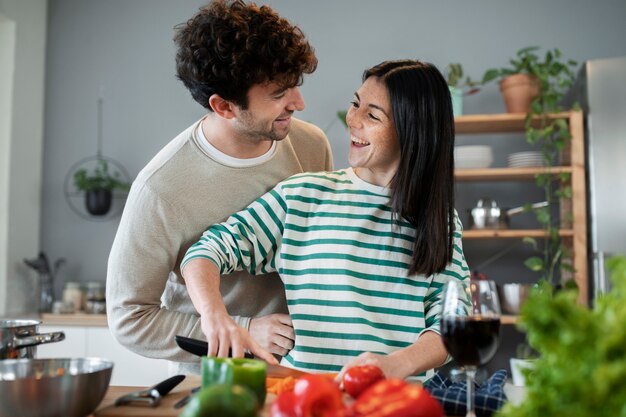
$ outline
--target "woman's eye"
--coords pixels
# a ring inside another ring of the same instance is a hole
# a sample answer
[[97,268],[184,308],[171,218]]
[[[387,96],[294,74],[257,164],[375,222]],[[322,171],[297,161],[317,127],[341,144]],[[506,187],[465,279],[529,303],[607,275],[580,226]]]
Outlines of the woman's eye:
[[357,108],[359,107],[359,103],[355,101],[351,101],[350,103],[352,107]]
[[376,121],[380,121],[380,119],[372,114],[370,113],[367,115],[372,119]]

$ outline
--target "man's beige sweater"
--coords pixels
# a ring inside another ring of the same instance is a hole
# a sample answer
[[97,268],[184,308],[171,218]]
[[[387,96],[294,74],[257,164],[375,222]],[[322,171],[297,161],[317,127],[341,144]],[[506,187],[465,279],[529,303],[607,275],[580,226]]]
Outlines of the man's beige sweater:
[[[182,351],[175,345],[175,334],[205,340],[200,327],[199,317],[192,304],[180,273],[179,265],[188,247],[197,240],[205,229],[212,224],[224,221],[229,215],[243,208],[285,178],[296,173],[333,169],[330,145],[320,128],[293,118],[288,137],[279,142],[271,159],[252,167],[238,168],[227,166],[215,160],[206,153],[195,133],[199,122],[192,125],[162,149],[139,174],[133,183],[109,257],[107,277],[107,310],[109,327],[118,341],[132,351],[147,357],[165,359],[179,363],[176,372],[197,371],[198,358]],[[229,312],[241,326],[248,327],[250,318],[278,312],[287,313],[283,284],[276,273],[254,279],[244,272],[221,277],[221,292]]]

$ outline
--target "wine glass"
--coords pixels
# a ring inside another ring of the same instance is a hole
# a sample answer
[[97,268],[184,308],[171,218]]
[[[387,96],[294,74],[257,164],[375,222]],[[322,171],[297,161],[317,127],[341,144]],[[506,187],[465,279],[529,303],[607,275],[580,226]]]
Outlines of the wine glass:
[[460,365],[464,366],[467,378],[467,412],[466,417],[475,417],[474,406],[474,379],[478,366],[484,365],[495,355],[499,342],[500,314],[500,306],[495,282],[487,280],[474,280],[466,282],[451,279],[444,287],[444,295],[441,331],[444,344],[448,352]]

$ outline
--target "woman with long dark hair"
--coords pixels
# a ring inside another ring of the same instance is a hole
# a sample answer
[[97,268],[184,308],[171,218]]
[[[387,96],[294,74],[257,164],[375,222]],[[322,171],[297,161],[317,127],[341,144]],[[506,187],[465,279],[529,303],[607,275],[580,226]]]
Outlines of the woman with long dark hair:
[[349,168],[333,172],[299,174],[282,181],[271,191],[223,223],[211,226],[187,253],[180,266],[192,299],[201,316],[211,355],[226,356],[230,347],[234,356],[242,356],[245,348],[266,359],[268,354],[229,318],[219,296],[219,276],[242,268],[256,274],[278,271],[284,283],[295,338],[288,335],[280,342],[291,351],[281,360],[284,365],[316,372],[342,372],[350,366],[367,363],[379,366],[387,377],[427,376],[426,371],[443,364],[447,356],[439,331],[443,284],[450,279],[465,280],[470,278],[461,245],[461,226],[454,210],[453,173],[454,125],[449,89],[442,75],[433,65],[414,60],[384,62],[366,71],[346,117],[350,133]]

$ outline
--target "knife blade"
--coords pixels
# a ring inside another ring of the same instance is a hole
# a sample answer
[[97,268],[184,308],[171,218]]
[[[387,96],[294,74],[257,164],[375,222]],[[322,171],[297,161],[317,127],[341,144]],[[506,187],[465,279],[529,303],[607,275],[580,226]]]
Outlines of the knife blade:
[[115,403],[115,406],[119,406],[123,405],[132,404],[148,405],[155,408],[160,402],[161,398],[166,395],[181,382],[185,379],[185,375],[177,375],[160,382],[151,388],[130,393],[118,398]]
[[[200,340],[177,335],[175,336],[176,342],[180,348],[197,356],[207,356],[208,348],[208,342]],[[309,373],[280,365],[267,364],[267,376],[279,378],[284,378],[289,376],[297,378],[301,377],[305,375],[309,375]],[[253,358],[255,357],[251,354],[247,352],[244,355],[245,358]]]

